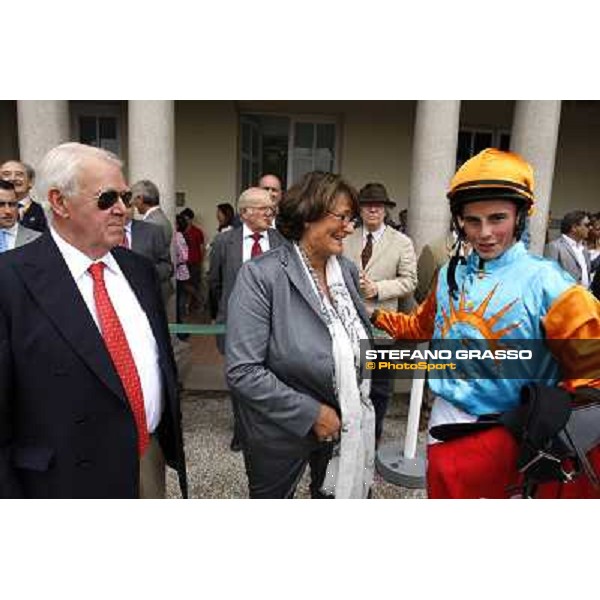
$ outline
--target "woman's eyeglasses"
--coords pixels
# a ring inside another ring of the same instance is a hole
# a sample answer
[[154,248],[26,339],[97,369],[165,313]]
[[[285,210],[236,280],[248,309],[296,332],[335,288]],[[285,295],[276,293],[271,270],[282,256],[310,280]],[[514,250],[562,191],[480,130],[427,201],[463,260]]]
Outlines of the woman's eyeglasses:
[[98,195],[93,197],[97,201],[97,205],[100,210],[107,210],[116,204],[119,198],[121,199],[124,205],[128,208],[131,205],[132,195],[131,191],[119,192],[115,190],[108,190],[98,194]]
[[359,218],[355,216],[351,215],[344,215],[328,211],[327,210],[327,214],[328,214],[335,218],[343,224],[343,226],[351,225],[356,228],[359,222]]

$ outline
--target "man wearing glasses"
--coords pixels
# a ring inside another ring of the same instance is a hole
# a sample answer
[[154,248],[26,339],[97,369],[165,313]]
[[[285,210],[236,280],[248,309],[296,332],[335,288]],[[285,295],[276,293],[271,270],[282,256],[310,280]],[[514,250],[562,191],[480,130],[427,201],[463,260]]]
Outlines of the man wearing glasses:
[[25,247],[0,255],[0,497],[65,498],[159,498],[165,496],[165,462],[177,470],[183,496],[187,496],[187,489],[175,365],[157,274],[151,262],[122,247],[126,210],[132,198],[123,177],[121,160],[107,151],[76,143],[66,143],[50,150],[40,165],[38,180],[39,196],[46,198],[51,210],[51,229]]
[[590,286],[590,276],[593,270],[591,264],[589,252],[584,243],[588,236],[590,224],[589,216],[583,210],[577,210],[566,213],[561,222],[561,236],[547,245],[544,255],[558,262],[561,267],[573,276],[575,280],[586,288]]
[[0,166],[0,178],[13,183],[15,190],[17,200],[19,204],[19,219],[22,225],[36,231],[42,232],[46,230],[47,226],[47,220],[43,209],[41,205],[31,199],[30,193],[35,177],[35,171],[30,165],[16,160],[10,160]]
[[18,204],[13,183],[8,181],[0,180],[0,254],[2,253],[24,245],[32,241],[41,235],[39,232],[27,228],[18,223]]
[[[282,243],[283,237],[271,227],[275,212],[274,206],[269,192],[260,188],[250,187],[241,194],[238,201],[238,211],[243,225],[215,236],[211,250],[209,272],[209,300],[211,315],[218,324],[226,323],[229,299],[239,270],[243,263],[264,253]],[[230,445],[233,451],[241,450],[237,433],[237,427],[234,427],[234,435]],[[225,338],[217,335],[217,346],[221,354],[224,354]]]

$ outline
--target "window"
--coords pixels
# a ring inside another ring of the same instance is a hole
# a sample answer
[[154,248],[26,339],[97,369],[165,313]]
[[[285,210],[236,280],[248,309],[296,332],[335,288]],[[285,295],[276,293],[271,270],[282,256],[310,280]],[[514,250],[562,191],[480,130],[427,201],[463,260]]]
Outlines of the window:
[[458,134],[457,155],[457,168],[473,156],[474,156],[484,149],[490,147],[494,147],[503,150],[509,150],[510,144],[510,132],[504,130],[494,129],[485,129],[461,129]]
[[108,150],[118,155],[121,155],[121,107],[117,104],[86,102],[72,102],[71,114],[73,135],[79,142]]
[[240,190],[256,184],[262,173],[273,173],[279,177],[285,190],[297,181],[306,173],[313,170],[333,171],[337,170],[337,124],[334,118],[322,117],[299,117],[280,115],[242,114],[240,118],[239,174]]
[[290,140],[290,153],[292,160],[288,165],[288,179],[293,182],[297,181],[308,172],[315,170],[333,171],[335,163],[335,123],[318,123],[297,121],[293,123],[293,134]]

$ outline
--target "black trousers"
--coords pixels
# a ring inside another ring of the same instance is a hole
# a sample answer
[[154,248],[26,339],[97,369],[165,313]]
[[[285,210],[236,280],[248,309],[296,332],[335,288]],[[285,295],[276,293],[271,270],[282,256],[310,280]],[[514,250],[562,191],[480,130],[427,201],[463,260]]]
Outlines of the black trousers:
[[310,465],[310,488],[311,498],[318,499],[327,499],[331,498],[320,491],[325,476],[327,465],[332,454],[333,443],[323,443],[310,454],[303,457],[291,456],[260,446],[242,443],[246,470],[249,486],[249,497],[255,499],[289,499],[293,498],[298,484],[307,466]]
[[374,370],[372,376],[370,397],[375,411],[375,438],[378,443],[383,432],[383,424],[388,405],[393,392],[393,380],[386,377],[385,371]]

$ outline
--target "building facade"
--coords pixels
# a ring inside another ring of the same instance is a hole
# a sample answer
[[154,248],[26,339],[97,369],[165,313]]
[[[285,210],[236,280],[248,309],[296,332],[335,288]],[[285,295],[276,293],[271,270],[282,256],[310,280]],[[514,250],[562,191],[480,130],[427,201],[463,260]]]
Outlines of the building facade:
[[135,101],[0,101],[0,160],[17,157],[36,166],[48,148],[64,141],[74,140],[104,147],[118,154],[124,161],[130,182],[146,177],[158,183],[165,210],[171,216],[184,205],[193,208],[210,239],[216,230],[216,205],[222,201],[234,204],[240,190],[254,183],[262,172],[278,173],[287,188],[307,171],[317,169],[338,171],[358,188],[370,181],[382,181],[398,204],[397,211],[408,207],[409,231],[418,249],[447,230],[449,215],[444,192],[457,165],[485,147],[493,146],[517,151],[535,166],[537,209],[531,220],[532,250],[541,253],[551,210],[551,235],[564,213],[575,208],[598,212],[597,190],[600,183],[600,134],[600,102],[590,101]]

